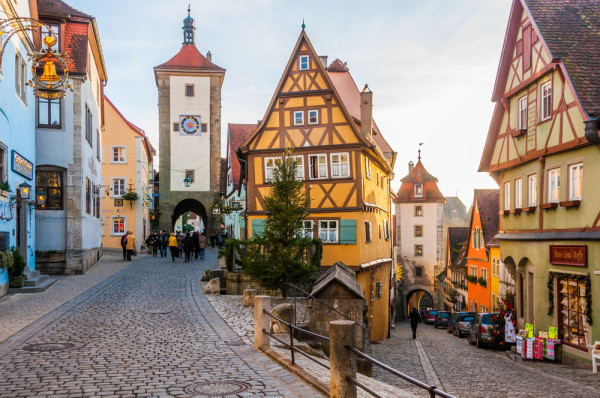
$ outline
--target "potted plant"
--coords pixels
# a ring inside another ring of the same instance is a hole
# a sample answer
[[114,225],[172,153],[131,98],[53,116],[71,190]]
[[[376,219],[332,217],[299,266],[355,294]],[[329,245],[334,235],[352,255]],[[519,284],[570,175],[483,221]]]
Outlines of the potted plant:
[[135,192],[135,190],[130,188],[121,195],[122,199],[125,200],[129,201],[130,205],[130,208],[132,208],[132,206],[133,202],[138,200],[139,199],[139,195]]
[[484,287],[486,287],[487,283],[486,279],[485,279],[481,277],[478,280],[479,284]]
[[25,261],[18,248],[12,248],[12,254],[13,260],[12,265],[8,267],[9,273],[9,286],[13,288],[19,288],[23,287],[25,279],[24,278],[23,273],[25,269]]

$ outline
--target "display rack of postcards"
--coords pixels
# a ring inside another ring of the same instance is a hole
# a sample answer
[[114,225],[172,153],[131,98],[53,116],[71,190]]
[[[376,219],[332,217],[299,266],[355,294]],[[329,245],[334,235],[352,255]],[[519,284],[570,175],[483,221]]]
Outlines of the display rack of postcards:
[[548,332],[539,332],[538,337],[528,337],[528,332],[525,330],[520,330],[516,338],[516,352],[521,355],[521,360],[542,360],[557,361],[558,357],[557,353],[561,344],[561,339],[548,338]]
[[588,344],[586,338],[589,326],[586,318],[587,308],[587,303],[585,299],[585,283],[582,281],[577,281],[566,276],[559,280],[559,327],[563,340],[565,344],[585,349]]

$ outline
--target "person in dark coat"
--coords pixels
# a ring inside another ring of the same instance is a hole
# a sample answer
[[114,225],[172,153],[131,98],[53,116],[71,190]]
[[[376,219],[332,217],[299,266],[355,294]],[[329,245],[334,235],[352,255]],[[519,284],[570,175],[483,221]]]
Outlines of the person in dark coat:
[[185,262],[189,262],[190,260],[192,250],[193,252],[194,246],[193,239],[191,234],[189,233],[188,232],[185,236],[183,243],[183,250],[185,254]]
[[168,241],[169,235],[163,229],[160,234],[159,239],[160,245],[160,249],[161,257],[167,257],[167,251]]
[[421,323],[421,317],[419,313],[416,308],[413,308],[412,312],[408,315],[409,320],[410,318],[411,327],[413,334],[413,339],[416,339],[416,332],[418,324]]
[[178,231],[176,236],[179,250],[178,253],[179,253],[179,257],[182,258],[183,254],[183,244],[185,236],[180,232]]
[[126,260],[127,258],[127,251],[126,247],[127,239],[127,232],[124,234],[123,234],[120,241],[123,253],[123,259]]
[[194,247],[194,258],[197,260],[200,254],[200,248],[199,235],[198,231],[194,231],[193,235],[192,236]]

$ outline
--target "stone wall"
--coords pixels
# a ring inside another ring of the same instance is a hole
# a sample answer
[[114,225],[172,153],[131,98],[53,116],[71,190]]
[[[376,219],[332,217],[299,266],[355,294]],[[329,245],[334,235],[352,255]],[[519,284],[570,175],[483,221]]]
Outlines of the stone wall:
[[[336,312],[338,311],[357,323],[356,328],[356,347],[361,350],[363,349],[363,329],[357,325],[363,325],[363,309],[364,299],[309,299],[308,308],[308,322],[309,330],[320,335],[329,336],[329,323],[334,320],[340,320],[347,319]],[[334,308],[336,311],[330,309],[329,307]]]

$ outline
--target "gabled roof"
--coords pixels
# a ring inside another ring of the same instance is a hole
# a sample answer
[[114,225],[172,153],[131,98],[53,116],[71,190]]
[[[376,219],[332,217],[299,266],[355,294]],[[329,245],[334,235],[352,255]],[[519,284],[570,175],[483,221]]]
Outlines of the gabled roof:
[[447,233],[448,243],[450,251],[451,263],[454,263],[458,257],[465,241],[467,241],[469,236],[469,227],[449,227]]
[[61,0],[37,0],[39,14],[50,15],[63,18],[70,18],[74,16],[79,17],[84,17],[89,18],[93,16],[87,14],[76,9]]
[[[498,233],[500,217],[499,214],[499,189],[476,189],[474,192],[474,199],[473,204],[477,203],[481,221],[483,233],[484,244],[491,242],[494,237]],[[470,229],[472,225],[474,212],[472,211]]]
[[228,154],[231,165],[232,178],[234,189],[238,187],[240,183],[240,179],[241,167],[238,159],[236,153],[240,146],[244,141],[247,138],[252,134],[257,127],[257,124],[236,124],[228,123],[228,144],[229,150]]
[[553,57],[561,57],[565,65],[583,108],[589,115],[600,116],[600,2],[596,0],[523,0],[525,6],[537,26]]
[[[439,190],[437,184],[438,180],[425,169],[420,159],[419,160],[416,165],[410,170],[408,175],[401,179],[402,184],[396,196],[395,203],[420,202],[445,202],[445,199],[443,195]],[[423,198],[414,198],[414,184],[423,183]]]
[[338,261],[325,272],[320,275],[314,283],[311,293],[312,297],[316,295],[326,287],[335,282],[339,283],[347,289],[353,294],[359,298],[364,298],[362,290],[357,280],[355,272],[340,261]]
[[168,61],[155,67],[155,71],[165,69],[180,69],[199,70],[225,73],[225,69],[221,68],[210,61],[204,56],[200,52],[194,44],[189,43],[183,45],[178,53]]
[[143,138],[144,147],[145,147],[147,155],[149,160],[152,161],[154,156],[156,152],[144,130],[139,127],[128,120],[124,116],[114,104],[104,94],[104,98],[108,104],[118,115],[130,128],[134,133]]

